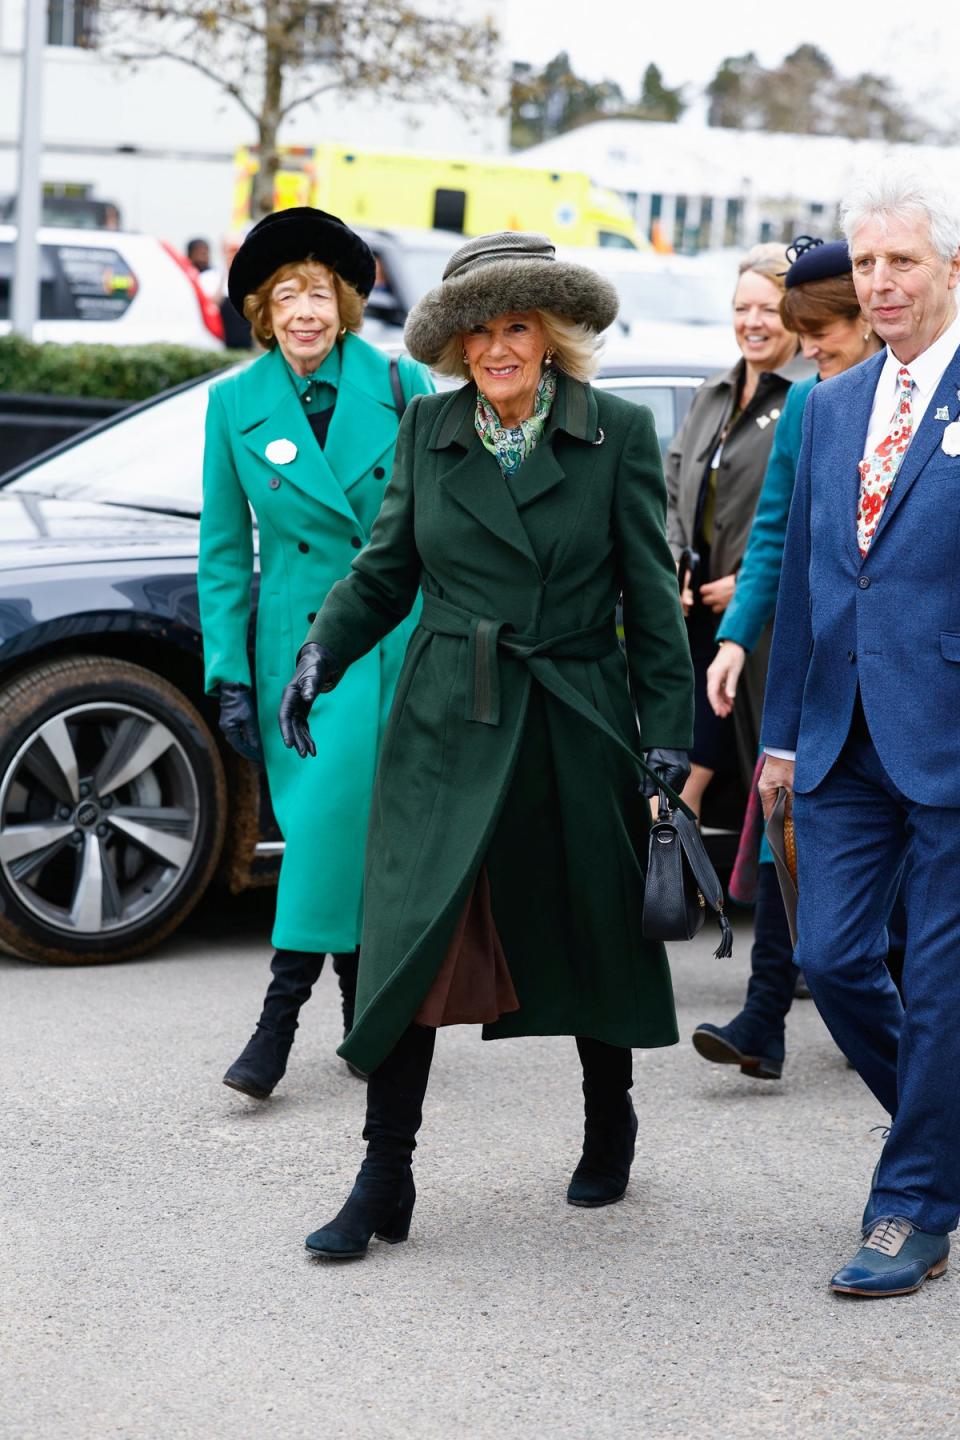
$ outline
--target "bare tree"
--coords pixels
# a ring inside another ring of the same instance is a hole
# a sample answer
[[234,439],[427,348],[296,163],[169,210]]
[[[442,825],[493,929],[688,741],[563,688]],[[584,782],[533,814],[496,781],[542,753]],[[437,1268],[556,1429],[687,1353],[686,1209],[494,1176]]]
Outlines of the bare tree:
[[249,118],[256,127],[260,158],[252,199],[252,213],[256,218],[272,209],[281,125],[294,111],[331,92],[372,94],[421,101],[453,100],[463,105],[490,95],[499,78],[496,55],[498,35],[490,19],[471,25],[395,0],[218,0],[99,0],[98,45],[105,55],[132,64],[162,59],[183,63],[211,79]]

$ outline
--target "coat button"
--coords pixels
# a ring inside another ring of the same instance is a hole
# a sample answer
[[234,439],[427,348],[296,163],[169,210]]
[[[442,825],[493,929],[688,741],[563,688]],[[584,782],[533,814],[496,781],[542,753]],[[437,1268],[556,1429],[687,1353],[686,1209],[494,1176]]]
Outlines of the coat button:
[[374,479],[381,480],[385,478],[385,469],[380,466],[376,466],[373,472]]
[[361,539],[354,535],[351,539],[351,544],[353,548],[358,549],[362,548],[363,543]]
[[870,578],[863,574],[858,580],[858,586],[861,590],[865,590],[869,588],[871,583]]
[[856,663],[856,651],[850,650],[847,655],[848,661],[852,664]]
[[317,612],[313,611],[308,613],[307,618],[309,623],[311,624],[315,621]]
[[301,541],[298,544],[298,549],[301,553],[306,554],[309,550],[309,546],[307,542]]
[[269,489],[275,490],[279,488],[281,483],[280,479],[276,477],[272,477],[269,482]]

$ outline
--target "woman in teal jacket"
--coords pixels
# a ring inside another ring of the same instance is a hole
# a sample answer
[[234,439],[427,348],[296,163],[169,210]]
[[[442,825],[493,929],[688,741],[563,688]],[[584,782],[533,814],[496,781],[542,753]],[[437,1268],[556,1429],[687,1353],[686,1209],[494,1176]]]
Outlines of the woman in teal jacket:
[[[881,344],[861,313],[853,285],[849,253],[845,242],[822,243],[802,236],[790,249],[795,257],[787,275],[780,315],[785,326],[799,335],[805,357],[816,362],[818,375],[792,385],[783,408],[734,595],[717,632],[718,653],[707,672],[707,696],[718,716],[730,715],[746,656],[757,644],[774,614],[787,525],[800,449],[804,406],[814,385],[866,360]],[[744,1008],[724,1027],[703,1022],[694,1032],[693,1044],[704,1059],[738,1065],[744,1074],[761,1079],[780,1078],[784,1061],[784,1023],[794,995],[797,976],[789,930],[770,849],[764,836],[760,848],[751,972]],[[745,832],[742,846],[757,841]]]
[[[199,579],[207,691],[220,696],[220,726],[228,742],[245,757],[265,764],[273,808],[285,842],[273,936],[272,976],[256,1031],[223,1082],[258,1099],[268,1095],[284,1073],[299,1014],[330,952],[342,985],[345,1032],[351,1028],[361,925],[365,836],[379,747],[414,616],[355,664],[320,719],[316,754],[305,766],[284,747],[275,720],[283,685],[318,604],[366,543],[391,471],[400,413],[407,398],[434,390],[426,369],[405,357],[395,364],[356,334],[375,275],[375,258],[363,240],[334,216],[303,206],[268,216],[252,229],[230,267],[230,301],[249,318],[266,355],[212,388],[207,415]],[[254,667],[251,675],[248,641],[256,516],[260,575]]]

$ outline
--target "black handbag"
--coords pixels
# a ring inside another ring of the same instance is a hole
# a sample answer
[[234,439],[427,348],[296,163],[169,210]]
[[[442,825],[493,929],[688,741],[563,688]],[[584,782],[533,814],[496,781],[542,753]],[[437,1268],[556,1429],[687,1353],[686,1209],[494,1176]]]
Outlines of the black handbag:
[[732,954],[732,927],[724,912],[724,894],[695,822],[681,810],[672,808],[661,790],[659,816],[651,827],[642,921],[643,934],[646,938],[664,941],[690,940],[703,927],[708,907],[716,912],[721,931],[721,939],[715,958],[726,958]]

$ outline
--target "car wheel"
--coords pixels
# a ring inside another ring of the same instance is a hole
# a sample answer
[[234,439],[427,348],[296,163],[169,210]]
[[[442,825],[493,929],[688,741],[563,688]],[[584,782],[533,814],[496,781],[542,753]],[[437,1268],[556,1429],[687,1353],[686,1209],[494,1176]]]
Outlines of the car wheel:
[[74,964],[122,960],[143,952],[168,935],[194,907],[211,879],[223,845],[226,817],[226,788],[222,761],[210,732],[195,707],[174,686],[148,670],[124,661],[94,656],[51,660],[21,675],[0,692],[0,942],[26,960]]

